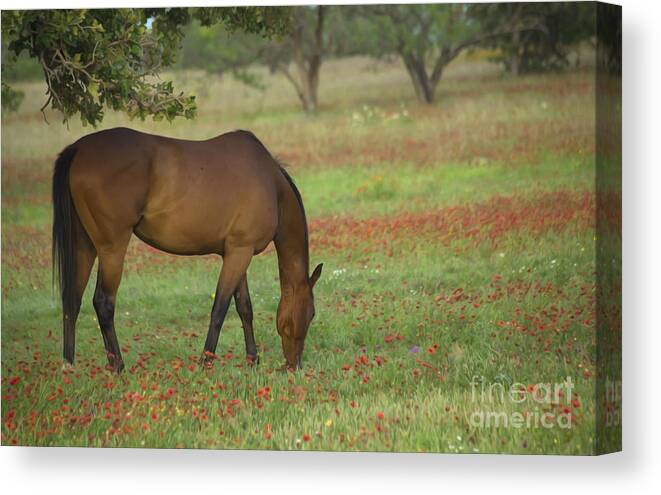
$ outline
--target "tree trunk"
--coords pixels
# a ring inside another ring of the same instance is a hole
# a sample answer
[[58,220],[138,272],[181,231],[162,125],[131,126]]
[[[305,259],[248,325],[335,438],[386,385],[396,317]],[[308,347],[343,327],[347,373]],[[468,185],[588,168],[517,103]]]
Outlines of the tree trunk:
[[316,73],[308,71],[307,76],[303,84],[303,96],[302,103],[305,111],[309,113],[315,113],[318,108],[318,69]]
[[318,108],[318,99],[317,95],[318,91],[318,79],[310,78],[310,74],[305,71],[302,73],[299,67],[297,80],[285,69],[281,70],[294,86],[296,90],[299,100],[305,112],[310,113],[316,112]]
[[319,73],[321,65],[321,56],[312,56],[307,59],[304,57],[302,45],[295,46],[295,53],[294,60],[297,71],[299,83],[299,88],[298,95],[304,109],[307,112],[313,113],[317,111],[318,102]]
[[519,30],[515,30],[512,34],[512,38],[513,50],[510,60],[509,66],[510,72],[513,76],[517,76],[520,74],[521,64],[521,33]]
[[291,36],[293,48],[293,57],[296,68],[297,78],[285,71],[285,74],[295,87],[304,110],[309,113],[315,113],[318,108],[318,98],[319,76],[323,53],[323,28],[325,13],[325,7],[320,5],[317,9],[317,15],[311,47],[307,56],[304,44],[305,21],[301,18],[297,20]]
[[423,61],[419,59],[410,53],[402,54],[406,69],[414,86],[418,100],[423,103],[430,104],[434,103],[435,99],[435,92],[437,84],[440,79],[440,70],[436,78],[429,78]]

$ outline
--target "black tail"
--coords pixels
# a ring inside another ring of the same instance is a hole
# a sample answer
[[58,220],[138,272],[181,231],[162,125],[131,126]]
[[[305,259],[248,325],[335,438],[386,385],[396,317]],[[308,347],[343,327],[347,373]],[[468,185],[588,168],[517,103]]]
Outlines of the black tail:
[[69,146],[62,151],[55,162],[52,189],[53,215],[52,245],[53,277],[57,281],[61,296],[64,321],[64,352],[66,360],[73,362],[74,325],[70,322],[77,316],[78,306],[76,291],[76,271],[75,230],[79,223],[72,200],[69,182],[69,170],[76,151],[75,147]]

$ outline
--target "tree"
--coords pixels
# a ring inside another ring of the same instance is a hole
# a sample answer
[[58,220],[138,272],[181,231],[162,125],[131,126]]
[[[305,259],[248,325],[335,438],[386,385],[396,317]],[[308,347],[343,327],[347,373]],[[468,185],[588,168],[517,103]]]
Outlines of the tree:
[[179,59],[175,67],[177,69],[199,69],[211,74],[219,76],[230,73],[237,79],[252,87],[259,89],[265,89],[260,77],[250,70],[251,66],[259,62],[259,54],[267,45],[269,41],[258,35],[243,31],[230,32],[223,24],[217,24],[205,26],[195,19],[190,25],[186,27]]
[[330,50],[332,28],[338,26],[337,9],[325,6],[291,7],[291,28],[286,37],[274,39],[265,39],[250,33],[231,33],[223,26],[219,25],[206,27],[195,23],[187,30],[183,46],[181,62],[182,67],[194,67],[203,69],[210,73],[219,74],[230,72],[240,80],[252,86],[261,87],[261,81],[250,71],[250,67],[257,64],[265,65],[273,73],[280,73],[289,81],[295,90],[303,109],[307,112],[314,113],[318,108],[319,75],[323,59]]
[[[26,53],[41,64],[47,87],[47,99],[42,109],[49,107],[61,111],[66,121],[75,114],[79,115],[83,123],[95,125],[102,120],[105,108],[124,111],[131,117],[145,118],[148,114],[157,120],[165,118],[171,120],[178,116],[192,117],[195,112],[194,96],[175,91],[171,81],[160,82],[156,78],[162,68],[170,66],[175,62],[183,34],[182,28],[194,17],[204,24],[223,23],[229,31],[243,30],[266,36],[285,33],[289,27],[289,14],[287,9],[275,9],[267,7],[234,7],[230,8],[168,9],[125,9],[2,11],[3,36],[8,40],[8,49],[15,56]],[[3,83],[3,94],[12,89]]]
[[[272,70],[281,72],[291,83],[295,89],[303,107],[306,112],[316,112],[318,107],[319,74],[325,49],[324,28],[327,6],[318,6],[313,9],[301,8],[295,10],[293,28],[287,43],[282,44],[277,50],[273,50],[268,59],[269,65]],[[289,61],[287,56],[282,56],[288,53],[292,54],[297,73],[293,74],[289,69]]]
[[420,101],[429,104],[435,101],[436,90],[446,67],[464,51],[488,40],[510,33],[514,30],[540,29],[536,20],[525,18],[514,26],[509,23],[501,22],[488,26],[477,16],[473,15],[473,4],[439,4],[437,5],[396,5],[360,7],[360,20],[356,21],[362,47],[367,52],[378,57],[387,56],[394,53],[400,56],[413,84],[417,96]]
[[[514,75],[562,69],[569,65],[569,53],[576,44],[593,36],[595,29],[595,5],[588,2],[545,2],[541,3],[505,3],[477,4],[472,7],[473,14],[489,29],[497,29],[499,25],[507,24],[511,25],[511,34],[488,39],[483,45],[499,50],[494,60],[503,64],[506,71]],[[526,30],[522,28],[529,19],[535,19],[543,29]]]

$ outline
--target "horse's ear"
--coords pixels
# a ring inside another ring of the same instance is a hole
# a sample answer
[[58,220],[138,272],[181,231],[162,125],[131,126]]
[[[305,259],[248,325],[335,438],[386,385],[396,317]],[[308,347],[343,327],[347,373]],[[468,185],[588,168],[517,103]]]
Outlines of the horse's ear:
[[311,288],[315,285],[319,278],[321,274],[323,266],[323,263],[319,264],[318,264],[309,278],[309,281]]

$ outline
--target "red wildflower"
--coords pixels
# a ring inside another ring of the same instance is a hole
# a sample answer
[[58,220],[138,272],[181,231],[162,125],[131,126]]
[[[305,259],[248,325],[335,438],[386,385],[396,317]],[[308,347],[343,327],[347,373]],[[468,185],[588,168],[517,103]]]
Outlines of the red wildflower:
[[257,391],[257,396],[259,397],[263,397],[268,398],[270,391],[270,387],[259,387]]
[[342,367],[342,370],[347,371],[349,371],[351,368],[352,367],[348,364],[344,364]]
[[383,420],[385,416],[383,412],[377,412],[376,415],[379,420]]
[[434,354],[436,351],[436,349],[432,346],[427,349],[427,352],[430,354]]
[[19,383],[20,379],[21,379],[20,376],[15,376],[11,378],[10,377],[9,384],[13,386]]
[[309,436],[311,435],[305,434],[303,436],[303,441],[307,442],[310,441],[311,437]]

